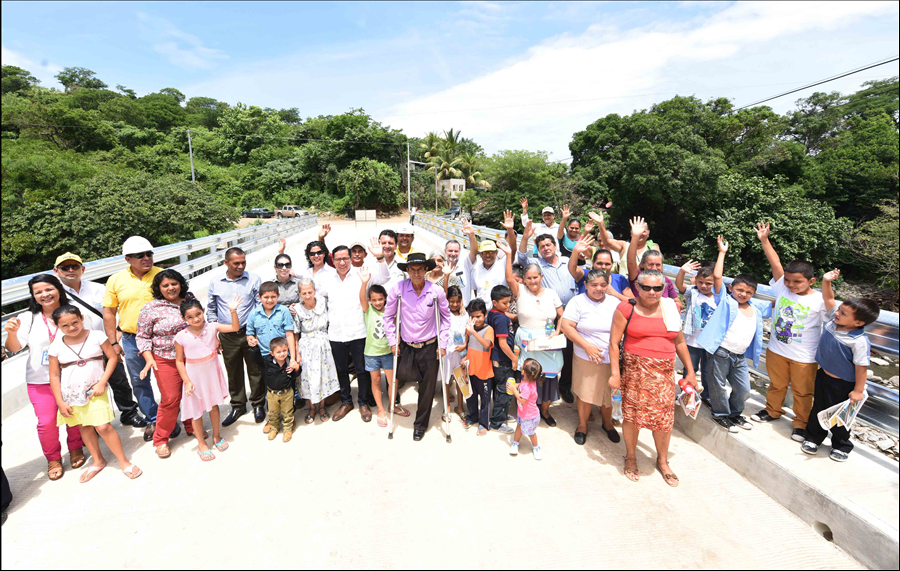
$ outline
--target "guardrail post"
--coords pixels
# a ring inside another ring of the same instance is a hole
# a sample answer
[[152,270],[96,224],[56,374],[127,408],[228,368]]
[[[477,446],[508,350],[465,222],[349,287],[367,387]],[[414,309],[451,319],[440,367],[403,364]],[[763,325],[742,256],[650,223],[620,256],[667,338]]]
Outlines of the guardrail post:
[[187,263],[188,259],[188,254],[184,253],[186,254],[181,254],[179,257],[179,262],[180,264],[184,264]]

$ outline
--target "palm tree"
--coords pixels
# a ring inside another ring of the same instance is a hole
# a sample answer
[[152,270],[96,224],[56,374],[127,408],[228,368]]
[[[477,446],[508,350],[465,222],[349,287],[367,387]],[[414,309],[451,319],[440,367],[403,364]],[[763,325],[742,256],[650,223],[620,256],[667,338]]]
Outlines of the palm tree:
[[485,189],[491,189],[490,183],[485,180],[481,171],[482,165],[482,158],[473,153],[466,153],[459,158],[459,170],[466,183],[466,188],[471,188],[475,186],[480,182]]

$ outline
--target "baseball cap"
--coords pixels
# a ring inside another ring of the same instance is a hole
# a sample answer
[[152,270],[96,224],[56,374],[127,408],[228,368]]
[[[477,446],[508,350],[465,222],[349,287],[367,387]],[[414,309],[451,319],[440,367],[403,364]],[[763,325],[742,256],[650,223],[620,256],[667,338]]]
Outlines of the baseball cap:
[[549,206],[542,208],[542,214],[544,213],[548,213],[555,214],[555,211],[553,207]]
[[139,236],[131,236],[123,243],[122,250],[123,255],[152,251],[153,247],[150,242],[146,238]]
[[367,251],[367,249],[366,245],[361,242],[357,241],[351,244],[349,248],[351,250],[355,247],[359,247],[363,248],[363,250]]
[[415,229],[412,225],[404,224],[397,230],[397,234],[407,234],[414,235],[415,233]]
[[480,243],[478,252],[494,251],[498,250],[496,243],[492,240],[485,240]]
[[63,263],[63,262],[71,260],[83,265],[83,261],[79,256],[74,254],[70,252],[67,252],[57,257],[53,267],[56,267]]

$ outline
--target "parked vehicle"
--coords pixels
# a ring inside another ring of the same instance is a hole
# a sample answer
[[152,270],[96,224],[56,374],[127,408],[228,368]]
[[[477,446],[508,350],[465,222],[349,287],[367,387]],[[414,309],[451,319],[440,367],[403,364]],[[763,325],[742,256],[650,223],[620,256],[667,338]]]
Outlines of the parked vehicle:
[[460,206],[455,205],[445,212],[444,211],[444,216],[448,216],[452,220],[457,219],[461,212]]
[[293,205],[286,205],[279,209],[275,209],[275,216],[278,218],[289,218],[301,216],[305,216],[309,214],[309,212],[300,208],[300,207]]
[[242,217],[247,218],[272,218],[276,215],[274,212],[266,208],[255,208],[242,212]]

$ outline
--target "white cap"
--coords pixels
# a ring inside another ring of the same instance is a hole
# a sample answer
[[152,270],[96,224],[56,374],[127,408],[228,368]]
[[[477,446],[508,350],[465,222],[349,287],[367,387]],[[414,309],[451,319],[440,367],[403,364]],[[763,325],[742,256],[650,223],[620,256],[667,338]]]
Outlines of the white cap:
[[146,238],[139,236],[131,236],[122,244],[122,254],[126,255],[145,252],[154,250],[151,244]]
[[397,230],[397,234],[405,234],[414,235],[415,233],[415,228],[412,226],[408,224],[404,224]]
[[548,213],[555,214],[555,211],[553,207],[549,206],[542,208],[542,214],[544,213]]

